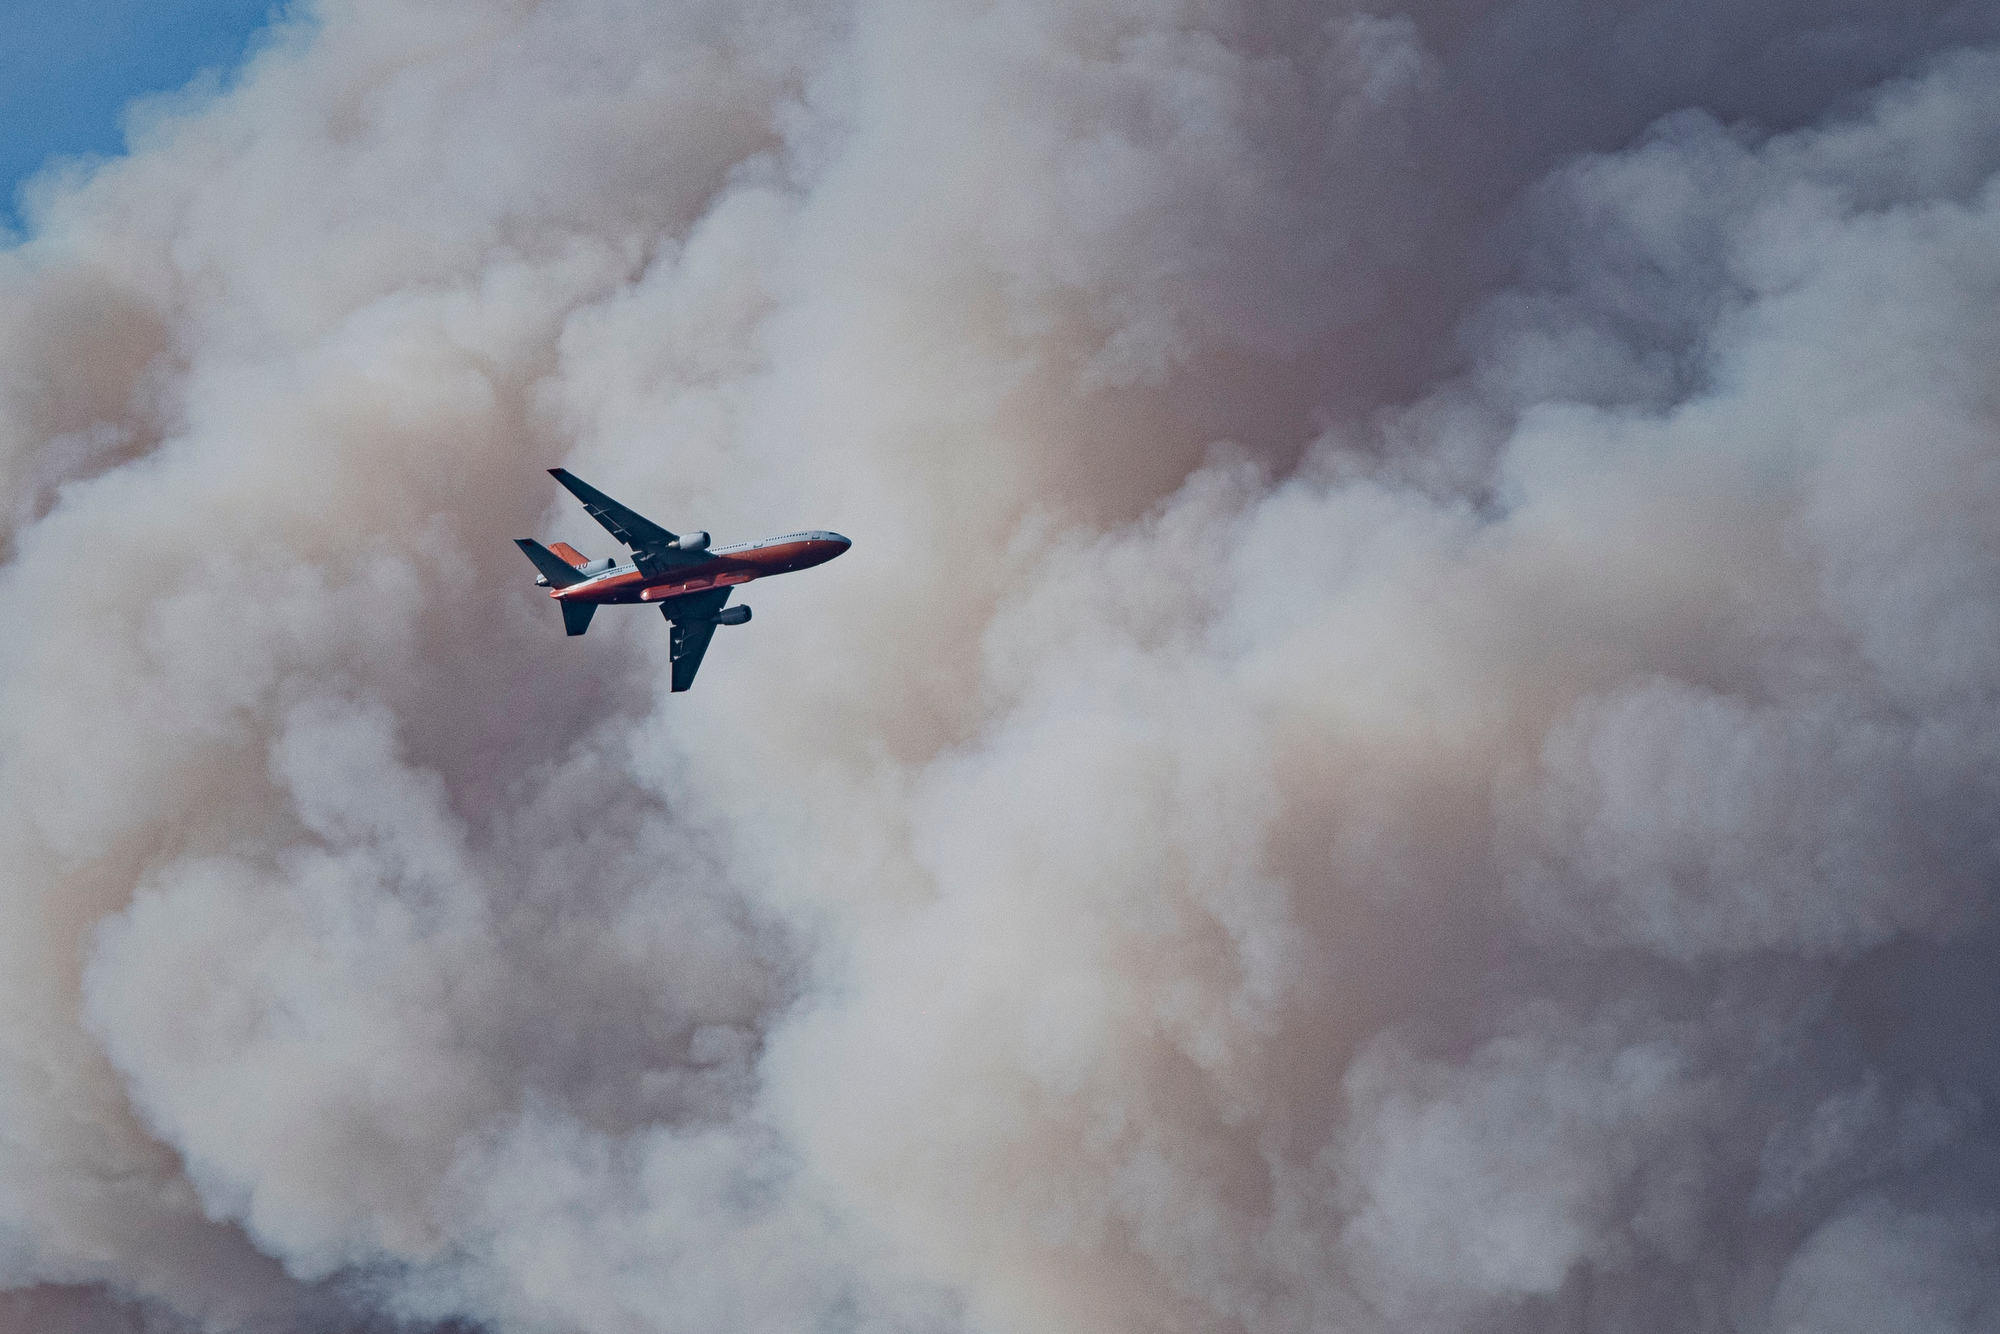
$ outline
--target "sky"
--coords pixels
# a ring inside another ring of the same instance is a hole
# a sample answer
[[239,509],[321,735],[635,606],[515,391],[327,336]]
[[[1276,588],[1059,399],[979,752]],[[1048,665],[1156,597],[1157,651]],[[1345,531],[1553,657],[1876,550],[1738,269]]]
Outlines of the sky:
[[[0,1328],[87,1334],[1993,1334],[2000,1304],[2000,2],[1960,0],[318,0],[217,92],[156,107],[134,150],[48,183],[33,234],[0,255]],[[693,690],[672,692],[667,624],[647,607],[606,608],[571,638],[513,539],[618,549],[545,471],[558,465],[661,524],[731,542],[823,528],[853,539],[839,560],[736,590],[755,620],[718,630]]]
[[123,111],[133,97],[181,89],[199,74],[231,71],[274,8],[267,0],[92,0],[88,3],[49,5],[7,0],[0,15],[0,175],[7,210],[0,219],[17,231],[16,188],[53,156],[110,155],[124,150]]

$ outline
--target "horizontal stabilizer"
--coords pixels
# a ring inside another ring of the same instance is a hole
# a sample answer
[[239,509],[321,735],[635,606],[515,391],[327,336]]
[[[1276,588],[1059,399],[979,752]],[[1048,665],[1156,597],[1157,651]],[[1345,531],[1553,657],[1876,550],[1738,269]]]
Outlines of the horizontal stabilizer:
[[532,539],[516,539],[516,543],[553,587],[564,588],[582,581],[584,577],[573,565]]
[[599,604],[590,602],[573,602],[564,600],[561,604],[567,635],[579,636],[585,633]]

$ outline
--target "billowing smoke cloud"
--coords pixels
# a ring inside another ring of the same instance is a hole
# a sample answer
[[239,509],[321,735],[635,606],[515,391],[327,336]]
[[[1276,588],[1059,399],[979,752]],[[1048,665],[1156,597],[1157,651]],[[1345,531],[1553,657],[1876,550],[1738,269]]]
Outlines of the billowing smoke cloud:
[[[641,1334],[648,1331],[1967,1331],[2000,1329],[2000,922],[2000,5],[1438,1],[1363,9],[1236,0],[804,4],[328,0],[281,25],[228,90],[143,108],[129,157],[37,184],[29,239],[0,258],[0,1321],[35,1330]],[[658,619],[614,612],[568,641],[509,537],[609,544],[540,470],[561,462],[663,522],[740,538],[824,525],[857,541],[840,563],[756,588],[757,622],[719,636],[695,693],[670,697]]]

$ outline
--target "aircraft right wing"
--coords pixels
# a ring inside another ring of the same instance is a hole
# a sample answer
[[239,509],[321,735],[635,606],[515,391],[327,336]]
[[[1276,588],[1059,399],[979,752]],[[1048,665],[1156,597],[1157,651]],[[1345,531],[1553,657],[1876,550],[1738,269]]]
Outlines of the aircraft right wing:
[[650,551],[667,551],[676,539],[676,534],[656,524],[595,489],[560,467],[549,470],[552,476],[582,502],[587,512],[619,540],[635,550]]
[[671,623],[672,692],[682,692],[690,688],[717,626],[714,617],[726,603],[732,590],[726,587],[685,594],[660,603],[661,612]]

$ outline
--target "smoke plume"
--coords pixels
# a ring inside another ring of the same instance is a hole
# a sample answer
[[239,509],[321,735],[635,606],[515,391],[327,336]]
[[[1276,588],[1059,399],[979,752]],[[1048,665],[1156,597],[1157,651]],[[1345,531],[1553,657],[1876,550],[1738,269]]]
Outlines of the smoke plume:
[[[81,1334],[706,1334],[749,1330],[943,1334],[1995,1331],[2000,1311],[2000,14],[1992,0],[1409,0],[1373,8],[1272,0],[324,0],[281,17],[231,81],[135,108],[128,156],[49,170],[26,191],[27,233],[0,268],[0,1323]],[[542,470],[560,463],[666,525],[737,540],[824,526],[855,539],[839,563],[753,588],[756,622],[718,635],[695,691],[672,698],[660,619],[614,608],[570,641],[509,538],[612,545]]]

